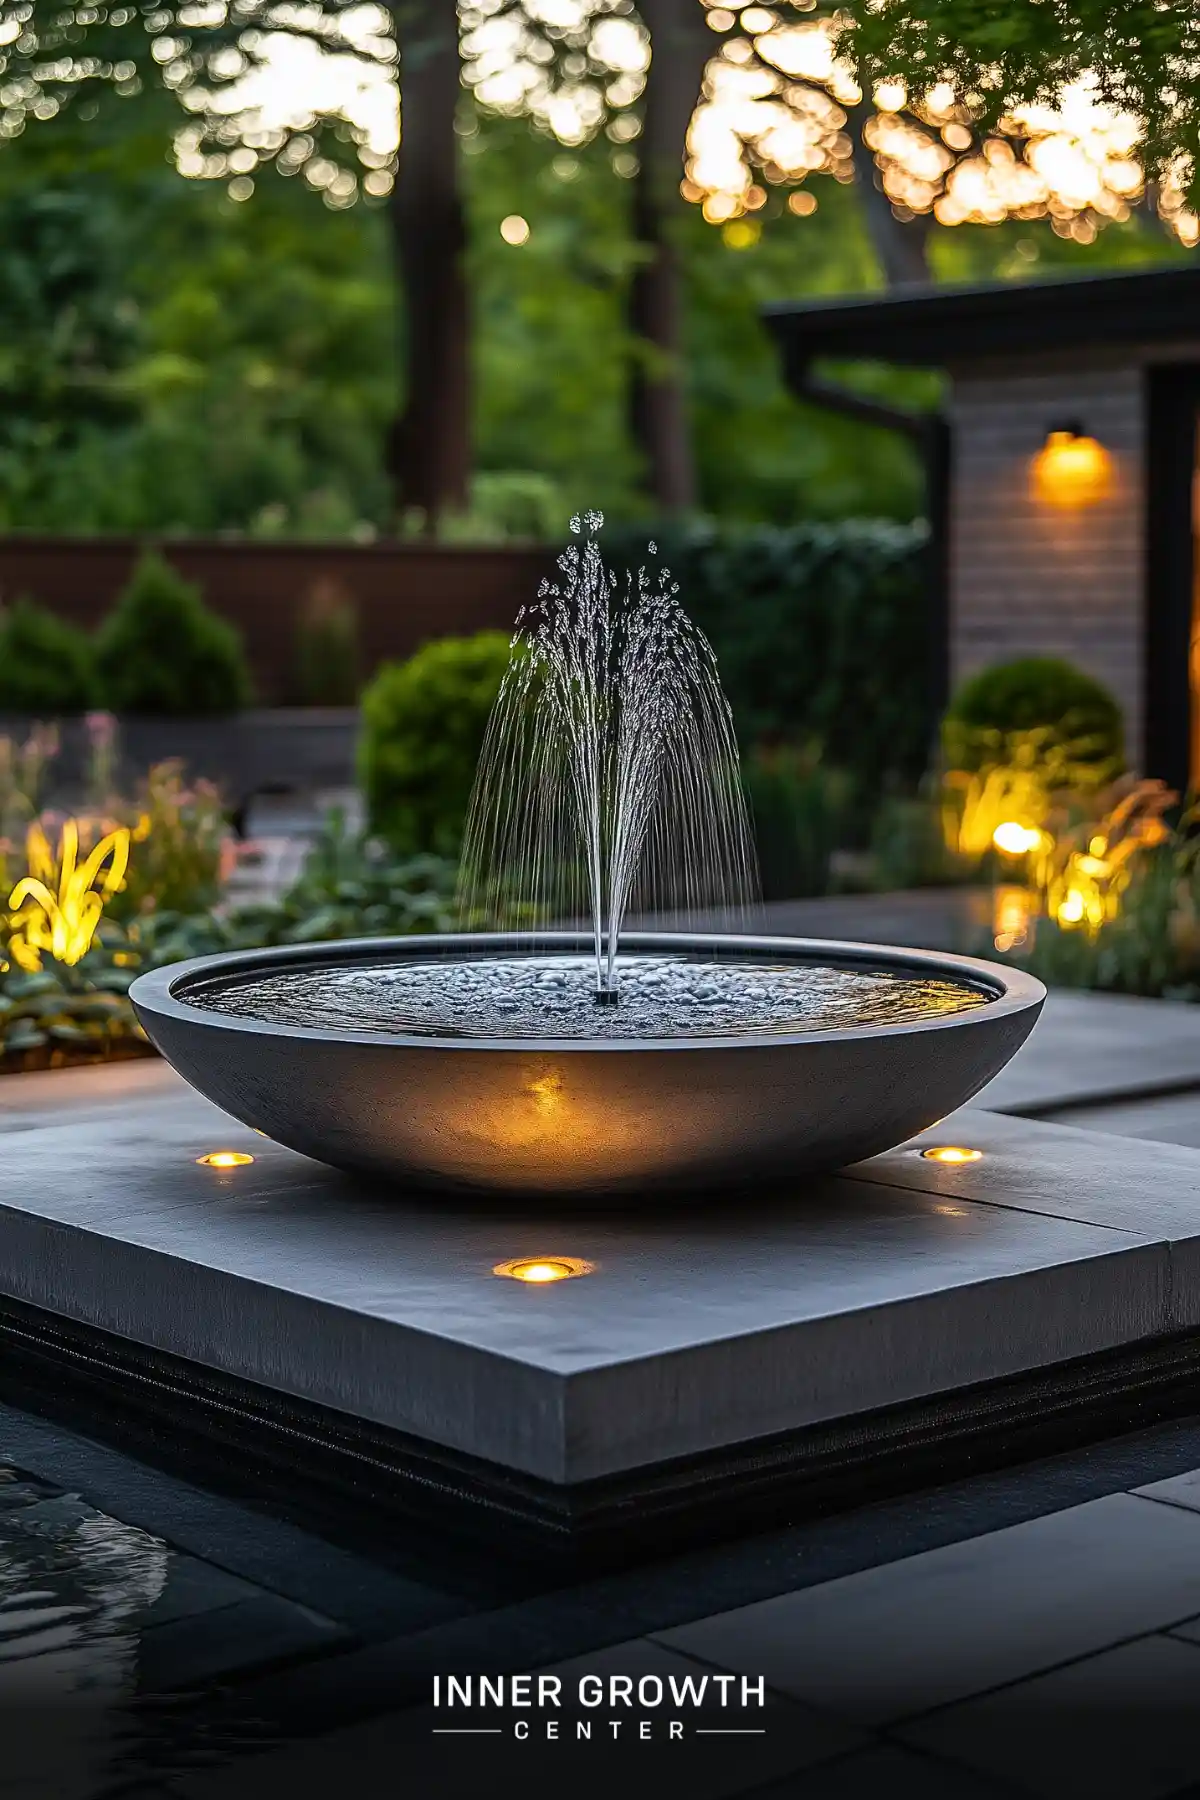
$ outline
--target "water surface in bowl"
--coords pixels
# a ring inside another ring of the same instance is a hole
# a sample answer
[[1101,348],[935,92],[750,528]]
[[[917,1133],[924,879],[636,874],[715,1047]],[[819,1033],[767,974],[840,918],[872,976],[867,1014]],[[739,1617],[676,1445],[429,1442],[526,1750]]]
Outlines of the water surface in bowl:
[[611,1040],[793,1033],[915,1023],[984,1006],[995,996],[967,982],[888,968],[844,968],[796,962],[630,954],[619,959],[620,1002],[615,1006],[596,1005],[594,960],[584,955],[547,954],[402,961],[379,965],[330,965],[220,978],[190,985],[179,995],[192,1005],[221,1014],[292,1027],[346,1032],[484,1038]]

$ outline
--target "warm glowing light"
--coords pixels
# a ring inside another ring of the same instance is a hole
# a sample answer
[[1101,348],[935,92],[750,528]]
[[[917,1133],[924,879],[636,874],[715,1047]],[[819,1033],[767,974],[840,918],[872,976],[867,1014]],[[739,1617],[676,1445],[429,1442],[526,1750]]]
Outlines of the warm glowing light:
[[501,222],[499,228],[502,239],[510,245],[518,247],[527,243],[531,234],[531,229],[527,220],[522,216],[514,214],[506,216]]
[[28,973],[40,970],[42,952],[68,967],[79,962],[90,948],[106,902],[122,888],[128,863],[131,832],[124,826],[107,833],[81,860],[79,822],[71,817],[63,823],[57,848],[53,850],[40,824],[30,825],[26,841],[27,875],[17,882],[8,898],[10,936],[9,949],[14,961]]
[[1005,854],[1016,856],[1026,854],[1040,847],[1042,840],[1042,833],[1039,828],[1024,826],[1019,821],[1007,820],[998,825],[992,833],[992,843]]
[[1059,508],[1074,509],[1096,504],[1112,492],[1113,468],[1111,455],[1096,439],[1068,428],[1050,430],[1043,447],[1033,460],[1032,473],[1035,494],[1046,503]]
[[529,1082],[526,1092],[539,1112],[546,1114],[554,1114],[562,1107],[564,1098],[564,1083],[562,1073],[556,1069],[551,1069]]
[[983,1153],[979,1149],[956,1146],[935,1146],[920,1151],[922,1158],[946,1165],[960,1165],[974,1162],[981,1159]]
[[[1117,914],[1122,884],[1128,872],[1118,865],[1089,851],[1071,853],[1057,880],[1051,883],[1048,895],[1054,917],[1059,924],[1069,928],[1083,924],[1093,931]],[[1103,840],[1092,839],[1093,845]]]
[[1166,843],[1169,833],[1162,816],[1180,797],[1160,781],[1127,776],[1107,790],[1110,805],[1102,818],[1086,821],[1051,841],[1052,849],[1042,870],[1043,908],[1046,915],[1068,930],[1082,928],[1093,935],[1119,915],[1123,895],[1143,854]]
[[1036,913],[1036,896],[1029,889],[1016,886],[1004,886],[997,890],[994,897],[993,916],[993,946],[1003,954],[1023,946],[1029,941],[1031,927]]
[[220,1169],[225,1169],[252,1164],[255,1160],[253,1155],[243,1152],[231,1150],[219,1150],[202,1155],[196,1159],[197,1163]]
[[1037,848],[1045,848],[1049,841],[1036,826],[1049,809],[1050,799],[1039,758],[1040,746],[1033,734],[1028,734],[1025,742],[1012,744],[1009,760],[975,771],[951,770],[946,773],[943,830],[947,846],[952,852],[974,859],[982,856],[999,841],[996,834],[1003,830],[1006,837],[1014,823],[1026,832],[1037,831]]
[[595,1266],[575,1257],[551,1257],[516,1259],[501,1263],[494,1267],[493,1274],[532,1284],[544,1284],[590,1274]]

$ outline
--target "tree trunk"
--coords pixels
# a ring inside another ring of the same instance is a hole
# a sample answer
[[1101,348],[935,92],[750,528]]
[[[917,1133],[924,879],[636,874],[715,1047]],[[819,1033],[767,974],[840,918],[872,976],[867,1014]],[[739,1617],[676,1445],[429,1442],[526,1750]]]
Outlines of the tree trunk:
[[640,0],[639,12],[650,34],[652,57],[643,98],[643,124],[633,196],[633,232],[641,257],[634,273],[629,294],[629,325],[635,342],[630,381],[630,415],[633,438],[643,460],[646,487],[658,507],[669,512],[686,510],[695,504],[696,489],[682,360],[682,280],[678,250],[673,240],[672,218],[681,204],[679,193],[688,127],[699,97],[705,68],[714,44],[698,0]]
[[871,117],[873,109],[864,102],[847,109],[849,129],[853,146],[853,162],[863,205],[868,234],[879,261],[888,287],[924,284],[931,280],[928,253],[929,216],[919,215],[910,220],[898,219],[882,186],[873,155],[863,136],[864,127]]
[[405,372],[404,405],[392,428],[389,459],[398,513],[418,508],[431,535],[441,514],[466,507],[471,466],[469,305],[464,266],[465,216],[459,185],[459,152],[454,120],[462,93],[456,7],[445,0],[393,0],[391,11],[400,56],[401,132],[397,179],[389,204],[398,291],[403,297],[402,366]]

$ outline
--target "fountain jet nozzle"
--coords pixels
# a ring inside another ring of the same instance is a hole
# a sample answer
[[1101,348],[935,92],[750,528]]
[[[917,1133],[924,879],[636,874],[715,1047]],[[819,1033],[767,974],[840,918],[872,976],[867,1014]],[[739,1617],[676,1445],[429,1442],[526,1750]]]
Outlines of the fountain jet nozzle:
[[619,990],[616,986],[598,985],[594,991],[594,1003],[601,1006],[615,1006],[619,1004]]

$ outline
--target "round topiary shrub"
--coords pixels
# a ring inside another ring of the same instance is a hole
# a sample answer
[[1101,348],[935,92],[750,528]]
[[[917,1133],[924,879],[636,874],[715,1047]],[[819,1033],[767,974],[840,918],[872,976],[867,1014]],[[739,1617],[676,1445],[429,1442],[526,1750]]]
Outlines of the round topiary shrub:
[[1072,763],[1095,769],[1098,775],[1116,775],[1124,766],[1122,719],[1116,699],[1104,686],[1063,659],[1031,657],[991,666],[965,682],[955,695],[942,723],[943,758],[950,769],[972,770],[1006,760],[1005,745],[1015,734],[1043,733],[1046,744],[1065,753]]
[[96,638],[96,661],[102,703],[113,712],[130,715],[187,716],[221,715],[237,711],[249,703],[253,689],[239,631],[205,607],[200,591],[159,555],[150,550],[142,556],[115,607],[102,624]]
[[92,643],[86,632],[25,597],[0,613],[0,712],[32,715],[45,720],[82,713],[92,706],[97,685]]
[[383,837],[403,856],[427,852],[454,857],[459,852],[466,813],[487,722],[510,657],[510,638],[502,632],[485,631],[468,638],[448,638],[427,643],[405,662],[383,665],[362,693],[358,767],[372,831]]

